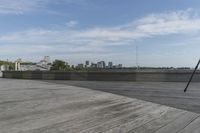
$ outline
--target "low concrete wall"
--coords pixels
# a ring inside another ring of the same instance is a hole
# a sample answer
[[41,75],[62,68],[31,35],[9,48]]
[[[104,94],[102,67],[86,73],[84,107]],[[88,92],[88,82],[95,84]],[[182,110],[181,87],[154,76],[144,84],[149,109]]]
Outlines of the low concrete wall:
[[0,71],[0,78],[3,77],[3,73],[4,72]]
[[[26,71],[22,72],[18,71],[7,71],[3,72],[3,78],[7,78],[24,79],[32,79],[51,80],[80,80],[99,81],[144,81],[163,82],[186,82],[188,81],[190,77],[192,72],[191,70],[183,71],[184,70],[179,71],[175,70],[159,71],[145,71],[137,70],[135,71],[127,72],[119,71],[113,72],[115,71],[109,72],[109,71],[89,72],[53,72],[33,71]],[[198,82],[200,82],[200,71],[198,71],[195,75],[193,79],[193,81]]]

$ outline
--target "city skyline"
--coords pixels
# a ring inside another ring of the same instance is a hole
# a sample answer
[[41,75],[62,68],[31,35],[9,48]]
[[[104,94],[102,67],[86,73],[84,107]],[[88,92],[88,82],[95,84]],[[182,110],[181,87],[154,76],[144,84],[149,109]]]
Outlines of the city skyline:
[[9,63],[20,63],[22,65],[38,65],[40,66],[47,65],[51,66],[55,61],[59,61],[63,62],[68,66],[72,68],[96,68],[115,69],[119,69],[123,68],[124,69],[128,68],[133,69],[192,69],[195,67],[190,67],[180,66],[182,67],[165,66],[154,67],[148,66],[143,66],[137,65],[129,67],[128,65],[128,67],[121,63],[117,63],[112,61],[107,61],[107,62],[103,60],[95,61],[85,60],[84,62],[80,62],[76,64],[73,64],[71,63],[67,60],[57,59],[53,60],[52,61],[50,56],[44,56],[43,59],[41,59],[37,61],[24,60],[21,58],[16,59],[18,60],[13,61],[6,59],[8,60],[0,60],[1,63],[2,61],[3,66],[8,64]]
[[[54,59],[56,60],[51,60],[51,57],[49,56],[44,56],[43,59],[41,59],[37,61],[33,62],[33,61],[24,60],[21,58],[16,59],[18,60],[13,61],[13,63],[28,64],[32,64],[30,65],[35,64],[33,65],[38,64],[38,65],[41,64],[53,64],[53,62],[55,62],[57,60],[65,62],[65,64],[70,66],[70,67],[74,66],[72,67],[90,68],[123,68],[123,64],[117,64],[111,61],[107,62],[102,60],[103,61],[98,61],[96,62],[88,60],[87,60],[84,62],[80,62],[77,64],[72,64],[66,60]],[[4,62],[9,62],[9,60],[8,60]]]
[[77,64],[86,60],[96,62],[100,60],[116,62],[116,64],[122,64],[128,67],[137,66],[136,53],[136,45],[138,48],[138,65],[143,66],[158,67],[162,66],[183,67],[194,67],[197,62],[199,57],[200,41],[199,34],[200,36],[200,1],[196,0],[185,1],[173,0],[164,1],[156,0],[149,1],[141,0],[129,0],[125,1],[115,0],[58,0],[54,1],[50,0],[14,0],[10,1],[4,0],[0,0],[0,49],[0,59],[4,60],[8,59],[14,61],[18,56],[26,60],[36,61],[40,59],[45,55],[49,55],[53,60],[56,59],[68,60],[71,64]]

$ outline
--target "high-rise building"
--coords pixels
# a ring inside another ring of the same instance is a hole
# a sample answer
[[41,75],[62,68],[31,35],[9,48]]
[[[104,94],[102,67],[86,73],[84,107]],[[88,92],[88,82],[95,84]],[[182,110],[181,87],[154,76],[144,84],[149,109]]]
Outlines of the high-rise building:
[[87,60],[85,63],[85,67],[88,68],[90,66],[90,62]]
[[113,68],[113,63],[112,62],[108,62],[108,68]]
[[105,61],[101,61],[103,68],[107,67],[106,66],[106,65]]
[[97,68],[105,68],[106,66],[105,62],[103,61],[101,61],[97,63]]
[[88,65],[89,65],[89,61],[86,61],[85,64]]

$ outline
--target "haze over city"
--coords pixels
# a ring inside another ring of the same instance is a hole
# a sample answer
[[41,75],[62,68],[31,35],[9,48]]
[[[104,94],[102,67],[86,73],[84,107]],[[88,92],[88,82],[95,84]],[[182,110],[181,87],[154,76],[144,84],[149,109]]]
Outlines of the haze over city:
[[151,66],[155,67],[164,66],[185,66],[194,67],[199,57],[200,41],[199,34],[200,36],[200,1],[196,0],[185,1],[175,0],[169,0],[165,1],[157,0],[148,1],[144,0],[137,1],[129,0],[124,1],[116,0],[32,0],[0,0],[0,58],[5,60],[7,59],[15,61],[18,57],[28,61],[38,61],[45,55],[49,55],[53,59],[61,59],[73,64],[77,64],[86,60],[96,62],[100,60],[111,61],[116,62],[117,64],[121,63],[125,66],[136,66],[136,45],[138,48],[138,58],[140,66]]

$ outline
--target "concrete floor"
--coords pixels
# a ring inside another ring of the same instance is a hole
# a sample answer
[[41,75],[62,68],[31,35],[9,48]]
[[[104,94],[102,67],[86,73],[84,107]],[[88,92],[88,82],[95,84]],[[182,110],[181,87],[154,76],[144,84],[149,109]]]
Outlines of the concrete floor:
[[117,82],[89,81],[49,81],[47,82],[52,82],[60,84],[64,84],[82,87],[91,88],[89,89],[99,90],[112,93],[126,96],[152,102],[169,106],[194,112],[199,113],[200,113],[200,83],[191,83],[186,94],[183,91],[186,85],[186,83],[182,82]]

